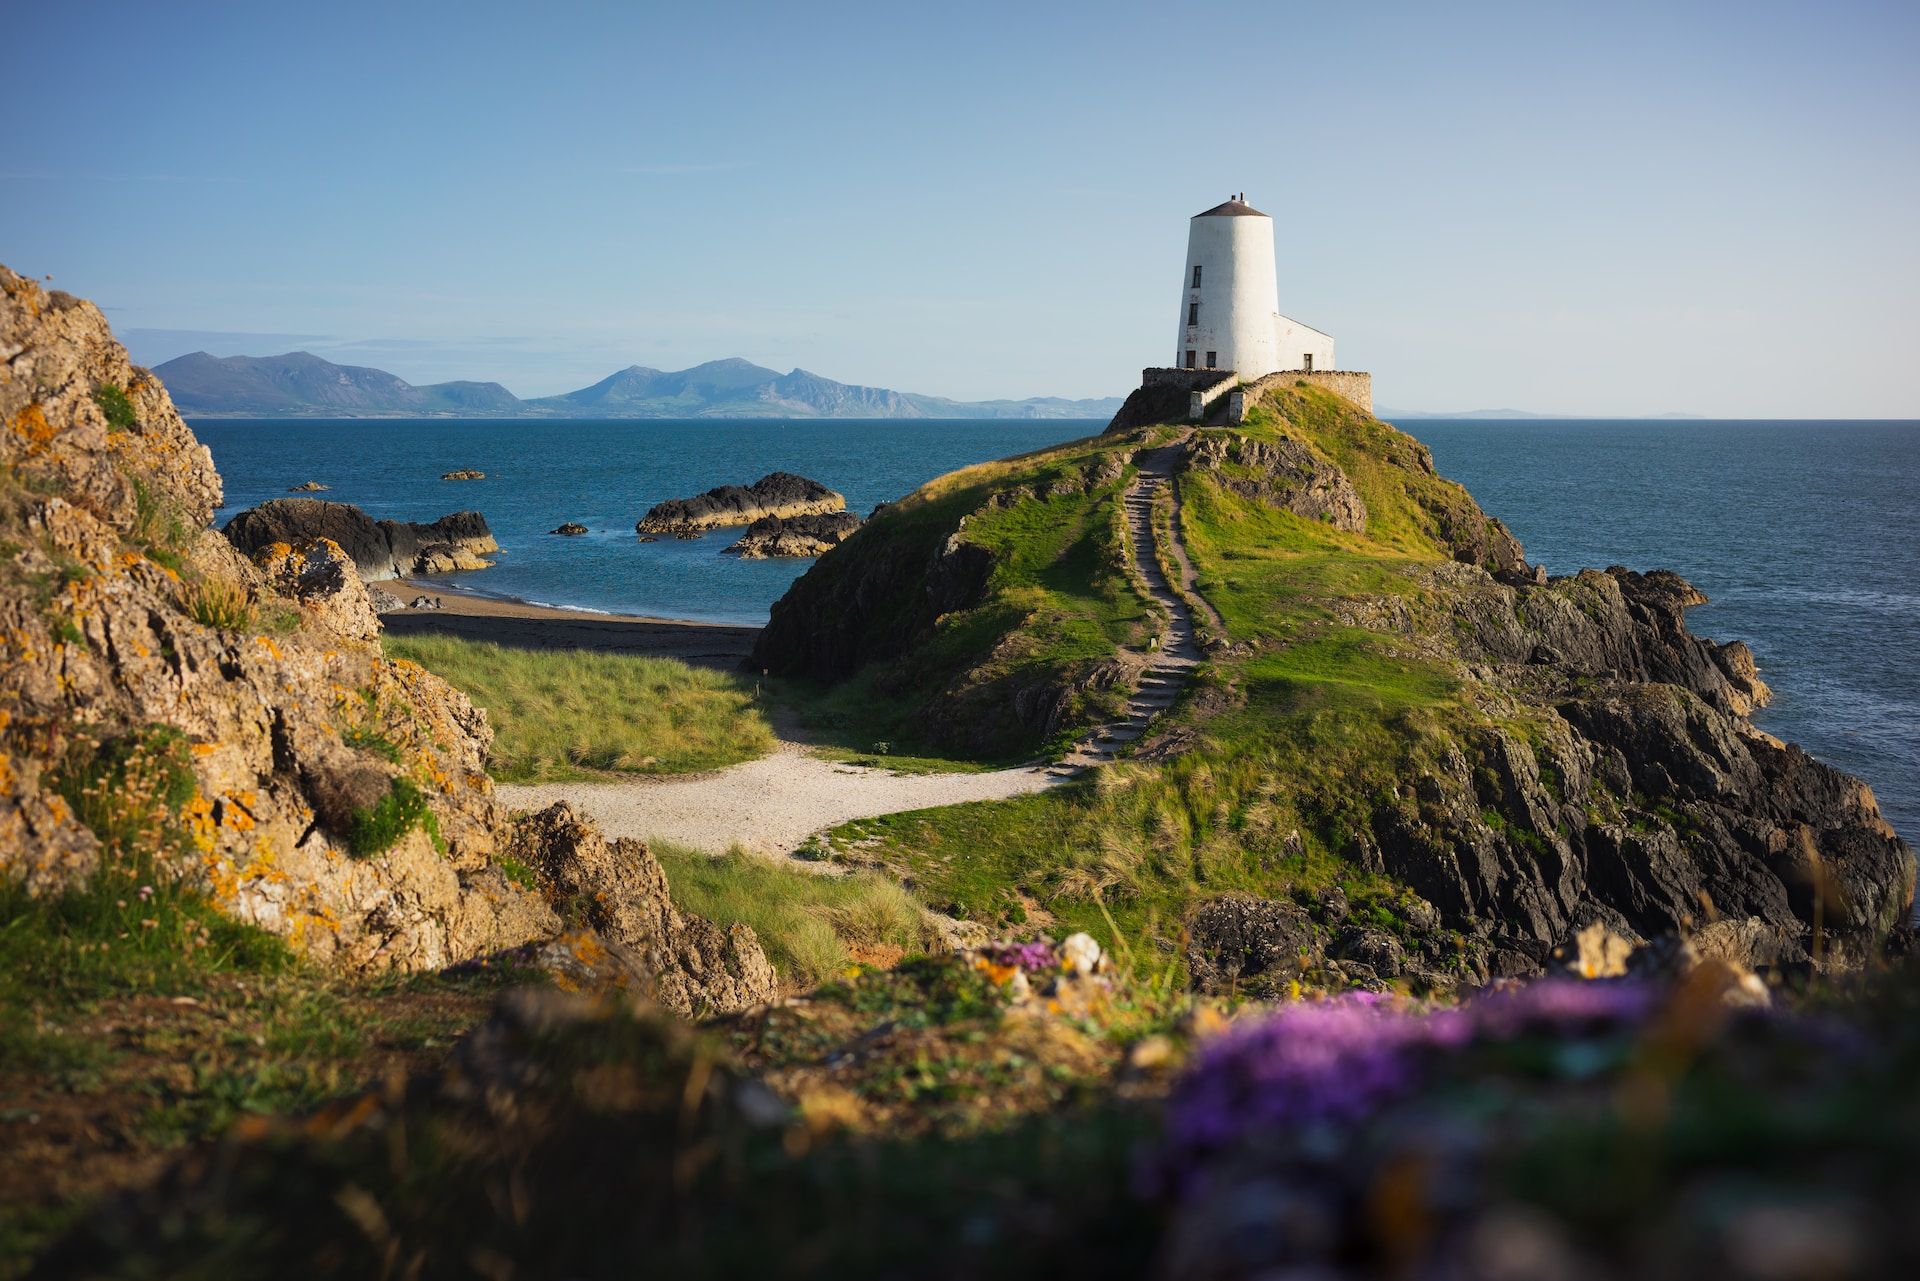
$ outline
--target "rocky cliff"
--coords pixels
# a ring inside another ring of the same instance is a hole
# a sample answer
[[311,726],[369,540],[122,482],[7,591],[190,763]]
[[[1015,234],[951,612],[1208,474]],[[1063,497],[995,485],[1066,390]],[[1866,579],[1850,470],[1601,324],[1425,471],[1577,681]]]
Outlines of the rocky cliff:
[[[1100,684],[1126,681],[1133,659],[1111,619],[1115,481],[1143,448],[1179,441],[1183,532],[1199,569],[1199,588],[1224,618],[1195,689],[1087,799],[1045,800],[1030,838],[1070,856],[1081,843],[1101,850],[1107,902],[1203,903],[1224,889],[1306,905],[1314,947],[1334,945],[1346,919],[1321,888],[1330,880],[1384,886],[1376,927],[1396,932],[1387,974],[1357,958],[1347,968],[1358,978],[1535,972],[1572,932],[1596,921],[1636,938],[1725,918],[1742,922],[1746,963],[1859,963],[1913,904],[1913,854],[1881,817],[1868,786],[1759,731],[1747,717],[1768,696],[1747,646],[1693,637],[1685,611],[1705,599],[1676,574],[1612,569],[1549,579],[1463,489],[1437,476],[1421,444],[1322,391],[1280,388],[1255,407],[1244,427],[1193,432],[1178,424],[1119,427],[1099,440],[954,475],[883,511],[823,558],[776,605],[752,662],[775,672],[863,682],[897,703],[903,729],[951,750],[1012,741],[1032,749],[1098,720]],[[1066,517],[1082,522],[1083,542],[1061,543],[1048,532]]]
[[[583,841],[528,851],[496,801],[484,764],[492,732],[466,697],[413,663],[385,661],[354,559],[321,530],[283,528],[248,555],[208,527],[222,489],[212,464],[153,375],[131,365],[96,307],[0,269],[0,876],[43,898],[84,888],[104,877],[179,878],[233,916],[284,936],[310,960],[353,971],[436,967],[557,936],[571,911],[559,885],[582,875]],[[645,961],[635,978],[705,992],[686,960],[693,952],[734,973],[723,985],[682,1004],[737,1004],[772,994],[770,974],[750,934],[689,952],[658,875],[626,881],[600,868],[595,892],[648,904],[653,928],[629,920],[619,942]],[[542,868],[540,886],[527,885],[530,860]]]

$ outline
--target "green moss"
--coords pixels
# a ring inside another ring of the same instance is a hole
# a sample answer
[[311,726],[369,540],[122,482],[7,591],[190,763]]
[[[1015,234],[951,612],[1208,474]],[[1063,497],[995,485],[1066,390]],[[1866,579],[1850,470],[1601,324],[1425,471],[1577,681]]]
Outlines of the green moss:
[[117,384],[103,381],[95,386],[92,395],[95,402],[102,412],[111,430],[122,431],[131,429],[137,423],[137,411],[126,391]]
[[419,787],[407,778],[394,778],[388,794],[375,804],[353,815],[346,837],[349,853],[358,858],[371,857],[391,849],[410,832],[417,829],[425,830],[438,848],[443,848],[437,821]]
[[504,875],[510,882],[530,890],[536,888],[538,879],[533,869],[519,859],[509,855],[500,855],[496,864]]

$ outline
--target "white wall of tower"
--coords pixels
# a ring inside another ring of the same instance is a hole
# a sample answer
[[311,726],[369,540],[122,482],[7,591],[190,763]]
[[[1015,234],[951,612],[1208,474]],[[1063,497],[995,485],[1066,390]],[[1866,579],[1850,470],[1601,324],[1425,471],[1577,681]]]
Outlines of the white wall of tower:
[[[1187,351],[1196,351],[1195,366],[1205,368],[1207,351],[1215,352],[1217,368],[1236,370],[1246,379],[1283,369],[1278,316],[1273,222],[1268,216],[1236,216],[1199,216],[1190,220],[1189,246],[1183,277],[1175,366],[1185,365]],[[1194,305],[1198,307],[1196,324],[1186,323]],[[1200,267],[1200,286],[1193,287],[1194,267]]]

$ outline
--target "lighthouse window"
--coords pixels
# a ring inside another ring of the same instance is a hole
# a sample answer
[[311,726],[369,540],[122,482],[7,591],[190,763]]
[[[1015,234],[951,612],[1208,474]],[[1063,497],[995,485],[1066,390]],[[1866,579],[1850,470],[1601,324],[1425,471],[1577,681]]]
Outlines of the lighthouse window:
[[1200,265],[1194,265],[1193,272],[1192,287],[1197,289],[1201,286],[1202,268]]
[[1217,353],[1209,350],[1206,354],[1206,368],[1213,369],[1217,367]]
[[1189,349],[1185,351],[1185,368],[1190,369],[1195,368],[1196,358],[1197,354],[1195,350]]
[[1199,304],[1196,302],[1189,304],[1187,322],[1188,325],[1197,325],[1198,319]]

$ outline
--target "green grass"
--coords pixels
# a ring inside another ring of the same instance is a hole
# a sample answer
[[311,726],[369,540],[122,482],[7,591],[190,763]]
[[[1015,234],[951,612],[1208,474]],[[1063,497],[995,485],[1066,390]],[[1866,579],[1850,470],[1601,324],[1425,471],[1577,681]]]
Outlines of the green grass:
[[856,960],[886,960],[926,950],[929,940],[919,904],[894,880],[863,871],[843,875],[802,871],[737,850],[721,856],[659,843],[649,845],[666,870],[674,904],[724,926],[737,922],[751,926],[786,983],[805,988],[835,977]]
[[370,857],[388,851],[414,829],[424,830],[438,847],[442,844],[437,822],[418,786],[407,778],[394,778],[387,795],[366,809],[354,814],[346,836],[349,853],[358,858]]
[[102,412],[111,431],[124,431],[133,427],[137,420],[137,412],[125,389],[112,382],[102,382],[94,388],[93,399]]
[[487,710],[496,735],[488,765],[496,778],[508,782],[590,779],[611,773],[670,774],[712,769],[761,756],[773,749],[773,734],[749,687],[739,678],[664,659],[577,651],[532,651],[441,636],[387,637],[383,643],[388,657],[410,660],[446,679]]

